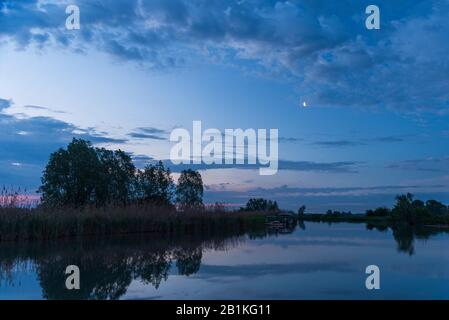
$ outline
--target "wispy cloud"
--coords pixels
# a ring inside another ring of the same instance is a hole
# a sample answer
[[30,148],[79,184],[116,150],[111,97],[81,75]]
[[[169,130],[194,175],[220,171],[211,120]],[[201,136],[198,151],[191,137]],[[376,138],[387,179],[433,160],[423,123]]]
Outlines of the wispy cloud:
[[67,113],[65,111],[57,110],[51,108],[45,107],[34,105],[25,105],[24,108],[38,110],[46,111],[54,113],[63,114]]
[[[8,114],[0,113],[0,162],[5,163],[5,165],[0,166],[0,181],[9,181],[15,185],[19,186],[36,187],[43,168],[50,154],[59,148],[65,146],[74,137],[88,140],[95,144],[122,144],[127,142],[128,140],[120,138],[112,137],[105,133],[99,132],[94,128],[81,128],[73,124],[47,116],[30,117],[23,115]],[[6,107],[13,106],[12,100],[0,99]]]
[[436,172],[437,173],[449,172],[449,156],[443,156],[441,157],[432,157],[421,159],[416,159],[400,161],[394,162],[387,165],[386,164],[386,168],[391,169],[396,169],[408,171]]
[[311,144],[317,146],[325,148],[338,148],[351,147],[364,146],[369,145],[375,143],[399,143],[409,141],[417,135],[403,134],[405,135],[398,135],[380,136],[372,138],[365,138],[350,140],[343,139],[339,140],[321,140],[312,142]]
[[[357,173],[357,167],[362,163],[349,161],[345,162],[319,162],[303,161],[283,160],[279,160],[278,165],[279,170],[293,171],[316,172],[341,173]],[[255,170],[260,168],[260,165],[256,164],[248,164],[247,162],[244,164],[192,164],[194,163],[186,164],[174,164],[169,160],[163,160],[164,164],[172,169],[173,172],[179,172],[186,169],[203,170],[231,169],[248,170]]]
[[318,146],[325,147],[330,147],[328,148],[337,147],[347,147],[363,145],[363,143],[357,141],[341,140],[331,140],[327,141],[319,141],[313,142],[313,144]]
[[282,137],[279,137],[278,141],[282,143],[284,142],[285,143],[295,143],[304,141],[305,140],[301,138],[291,137],[286,137],[280,136]]
[[137,128],[132,132],[127,135],[130,137],[140,139],[164,140],[168,140],[168,132],[164,130],[152,127],[139,127],[141,128]]

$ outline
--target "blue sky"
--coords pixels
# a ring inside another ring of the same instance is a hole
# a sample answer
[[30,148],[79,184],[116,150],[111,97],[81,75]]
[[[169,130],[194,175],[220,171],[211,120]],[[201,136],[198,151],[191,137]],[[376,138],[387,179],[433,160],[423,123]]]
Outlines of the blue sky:
[[[153,159],[167,159],[171,146],[167,136],[176,126],[191,129],[192,121],[201,120],[205,128],[279,128],[280,171],[274,176],[260,176],[254,167],[224,168],[200,167],[206,186],[206,202],[222,201],[240,206],[250,197],[267,197],[277,200],[285,208],[295,209],[303,203],[312,211],[324,211],[329,208],[359,211],[378,205],[391,205],[395,194],[410,191],[425,199],[433,197],[449,203],[449,45],[447,41],[449,1],[256,1],[118,0],[102,1],[0,0],[0,184],[36,190],[41,173],[50,152],[68,143],[73,136],[87,138],[97,145],[126,150],[132,154],[140,166]],[[65,30],[65,6],[75,3],[81,8],[81,30]],[[370,4],[379,5],[381,17],[381,30],[365,29],[365,7]]]

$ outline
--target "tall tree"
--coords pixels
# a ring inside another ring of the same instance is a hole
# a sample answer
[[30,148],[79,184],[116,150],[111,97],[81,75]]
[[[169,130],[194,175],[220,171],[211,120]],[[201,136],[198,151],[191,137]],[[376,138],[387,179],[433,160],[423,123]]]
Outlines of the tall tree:
[[42,186],[38,189],[42,194],[42,200],[43,204],[51,205],[79,207],[88,204],[94,203],[96,199],[96,187],[100,177],[99,175],[101,164],[97,156],[96,151],[89,142],[79,139],[74,139],[65,149],[61,148],[50,155],[49,161],[43,173],[42,179]]
[[113,151],[102,148],[96,150],[101,164],[101,179],[98,184],[98,191],[97,195],[99,204],[114,203],[126,204],[134,197],[135,189],[135,177],[136,169],[130,156],[121,150]]
[[42,177],[42,186],[38,189],[42,196],[43,205],[80,207],[88,204],[103,205],[109,203],[115,203],[126,204],[134,197],[135,169],[130,156],[121,150],[113,151],[95,148],[87,141],[80,139],[73,139],[66,149],[61,148],[51,155]]
[[138,172],[137,179],[138,190],[139,198],[147,202],[165,206],[171,204],[174,191],[174,185],[169,168],[165,168],[163,163],[160,160],[157,164],[146,166],[144,170]]
[[181,172],[181,174],[178,180],[178,183],[176,191],[176,198],[177,202],[182,209],[199,208],[203,206],[203,194],[204,190],[203,185],[202,178],[199,172],[194,170],[189,169]]

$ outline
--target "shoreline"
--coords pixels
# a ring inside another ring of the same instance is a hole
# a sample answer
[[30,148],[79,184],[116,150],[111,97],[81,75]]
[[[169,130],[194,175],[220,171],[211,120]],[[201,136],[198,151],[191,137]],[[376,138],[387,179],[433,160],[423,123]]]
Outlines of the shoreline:
[[[407,222],[399,220],[396,220],[389,216],[385,217],[372,217],[362,214],[358,214],[338,216],[329,216],[325,214],[305,214],[298,217],[299,221],[320,222],[330,222],[339,223],[337,222],[356,223],[379,224],[390,226],[391,225],[403,224],[407,224]],[[449,228],[449,223],[446,224],[437,222],[433,223],[428,223],[425,220],[415,224],[410,224],[410,226],[414,226],[429,227],[436,228],[445,229]]]

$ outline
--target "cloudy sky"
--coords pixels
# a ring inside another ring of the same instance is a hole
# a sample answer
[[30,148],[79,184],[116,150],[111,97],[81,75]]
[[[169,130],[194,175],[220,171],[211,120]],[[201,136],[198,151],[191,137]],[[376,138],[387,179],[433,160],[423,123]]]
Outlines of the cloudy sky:
[[[96,145],[122,149],[132,154],[140,167],[152,159],[168,159],[171,144],[168,140],[170,132],[177,127],[192,128],[192,121],[201,120],[204,128],[278,128],[280,171],[275,176],[260,176],[255,166],[224,167],[200,167],[206,186],[206,202],[223,201],[233,205],[241,205],[250,197],[268,197],[276,200],[285,208],[295,209],[303,203],[312,211],[324,211],[330,208],[360,211],[376,205],[391,205],[395,194],[409,191],[425,199],[433,197],[449,203],[449,19],[449,0],[369,0],[327,1],[311,0],[285,1],[265,0],[216,1],[212,0],[69,0],[0,0],[0,185],[26,188],[32,192],[39,186],[41,173],[50,153],[76,137],[88,139]],[[81,30],[67,30],[65,8],[70,4],[79,5],[81,17]],[[381,30],[367,30],[365,9],[370,3],[380,7]]]

